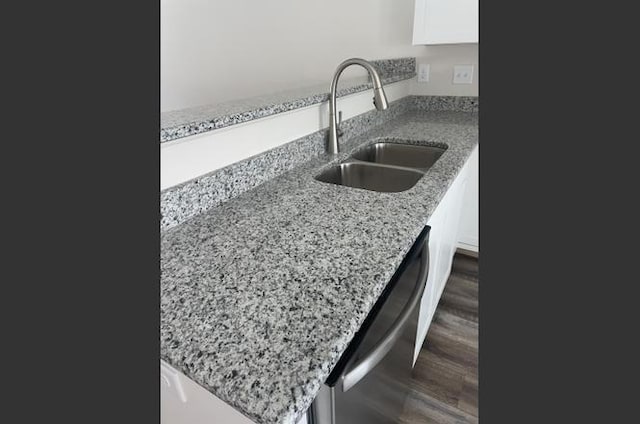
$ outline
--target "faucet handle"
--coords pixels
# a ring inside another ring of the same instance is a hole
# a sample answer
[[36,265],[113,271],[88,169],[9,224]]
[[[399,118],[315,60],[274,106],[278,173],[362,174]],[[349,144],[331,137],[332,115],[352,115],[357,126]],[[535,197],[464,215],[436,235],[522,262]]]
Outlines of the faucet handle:
[[341,129],[339,125],[342,121],[342,111],[339,111],[338,114],[338,119],[337,134],[340,138],[344,133]]

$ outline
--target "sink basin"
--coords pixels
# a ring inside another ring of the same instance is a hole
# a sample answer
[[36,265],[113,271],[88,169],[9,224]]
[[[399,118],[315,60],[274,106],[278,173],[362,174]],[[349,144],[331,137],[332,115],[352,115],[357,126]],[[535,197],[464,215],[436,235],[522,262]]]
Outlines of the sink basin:
[[383,164],[416,168],[425,171],[431,167],[440,157],[446,149],[440,147],[391,143],[385,142],[378,142],[367,146],[353,154],[352,158],[363,161]]
[[407,190],[415,185],[424,174],[421,172],[409,169],[404,169],[365,163],[347,162],[332,167],[326,170],[315,178],[316,180],[329,183],[380,192],[399,192]]

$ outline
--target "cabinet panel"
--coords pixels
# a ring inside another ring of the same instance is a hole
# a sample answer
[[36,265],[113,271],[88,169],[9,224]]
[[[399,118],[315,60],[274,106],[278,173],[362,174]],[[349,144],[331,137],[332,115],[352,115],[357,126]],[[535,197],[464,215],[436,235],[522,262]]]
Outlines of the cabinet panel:
[[461,223],[460,224],[460,234],[458,240],[458,246],[462,248],[476,252],[479,252],[479,226],[478,222],[479,212],[479,147],[476,147],[469,160],[468,179],[463,202]]
[[222,400],[214,395],[182,373],[161,360],[160,424],[209,424],[213,421],[228,424],[256,424],[246,417]]
[[442,257],[439,264],[442,269],[440,277],[440,286],[437,293],[438,302],[450,274],[454,256],[456,251],[459,232],[459,227],[463,201],[464,190],[467,182],[464,174],[462,181],[457,181],[458,184],[452,188],[451,195],[448,205],[448,212],[445,223],[445,229],[446,237],[443,239],[441,249],[442,253]]
[[413,45],[430,44],[478,43],[479,12],[478,0],[416,0],[415,7]]
[[468,181],[471,162],[469,159],[443,197],[427,223],[431,227],[429,239],[430,256],[429,273],[427,284],[421,303],[414,357],[414,364],[426,338],[430,324],[438,304],[451,270],[454,255],[457,248],[466,185]]
[[[160,424],[209,424],[213,423],[236,424],[257,424],[243,415],[231,406],[211,393],[182,373],[161,360],[161,381]],[[296,424],[308,424],[309,420],[306,413]],[[178,386],[180,394],[175,390]]]
[[439,286],[439,268],[438,266],[442,234],[444,230],[444,216],[442,212],[444,206],[442,201],[429,219],[428,224],[431,228],[429,235],[429,272],[424,293],[421,300],[417,332],[417,340],[414,355],[414,363],[417,358],[422,345],[435,310],[433,304],[437,295],[437,289]]

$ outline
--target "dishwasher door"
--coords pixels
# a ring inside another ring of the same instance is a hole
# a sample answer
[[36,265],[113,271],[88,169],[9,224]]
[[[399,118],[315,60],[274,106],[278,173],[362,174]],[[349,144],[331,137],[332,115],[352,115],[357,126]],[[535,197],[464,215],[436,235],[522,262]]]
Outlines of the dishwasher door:
[[426,226],[358,332],[323,386],[312,407],[313,424],[371,424],[396,422],[402,411],[409,388],[417,330],[419,307],[427,279],[429,258],[428,235],[430,227]]

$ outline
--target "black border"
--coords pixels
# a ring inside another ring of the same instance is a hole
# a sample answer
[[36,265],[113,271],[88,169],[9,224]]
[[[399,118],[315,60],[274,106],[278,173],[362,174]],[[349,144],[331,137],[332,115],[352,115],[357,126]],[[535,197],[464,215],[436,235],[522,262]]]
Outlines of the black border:
[[3,62],[4,76],[3,103],[6,109],[4,139],[3,244],[8,254],[3,262],[3,378],[10,393],[3,403],[3,414],[29,422],[160,422],[159,357],[159,18],[160,2],[151,2],[103,3],[71,2],[12,4],[3,9]]
[[633,102],[638,85],[626,76],[627,52],[638,50],[628,29],[637,27],[635,13],[622,10],[620,3],[603,5],[574,2],[534,3],[482,1],[480,9],[480,62],[482,70],[480,82],[480,274],[479,415],[482,423],[600,422],[629,422],[637,420],[631,393],[622,388],[631,374],[636,375],[638,348],[630,346],[629,335],[638,331],[625,311],[637,310],[637,295],[629,293],[637,280],[635,247],[638,210],[628,196],[637,197],[635,144],[637,107]]

